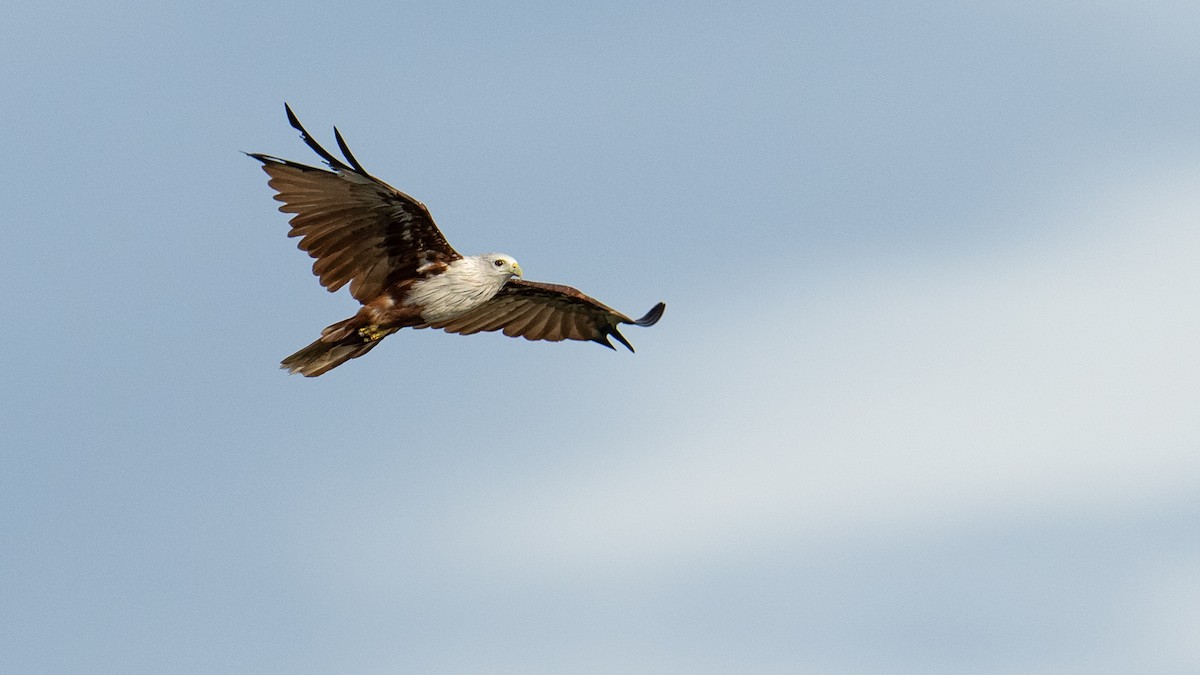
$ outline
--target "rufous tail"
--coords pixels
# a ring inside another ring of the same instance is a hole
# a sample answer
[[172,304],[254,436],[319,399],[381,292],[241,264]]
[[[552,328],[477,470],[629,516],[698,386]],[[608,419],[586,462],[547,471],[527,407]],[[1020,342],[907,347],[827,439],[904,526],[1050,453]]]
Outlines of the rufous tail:
[[363,327],[361,320],[357,316],[334,324],[324,329],[321,337],[309,345],[284,359],[280,367],[292,373],[299,373],[307,377],[317,377],[349,360],[364,355],[376,346],[382,339],[397,329],[382,329],[372,326]]

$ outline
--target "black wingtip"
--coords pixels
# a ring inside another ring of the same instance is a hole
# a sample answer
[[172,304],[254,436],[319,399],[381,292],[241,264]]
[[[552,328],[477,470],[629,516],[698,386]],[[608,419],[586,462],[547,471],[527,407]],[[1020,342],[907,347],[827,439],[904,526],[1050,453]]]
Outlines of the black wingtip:
[[[607,335],[610,335],[615,338],[628,349],[631,353],[635,353],[635,349],[631,344],[620,332],[614,325]],[[610,343],[608,341],[606,335],[604,344],[615,351],[616,348]]]
[[367,172],[357,160],[348,147],[337,127],[334,127],[334,133],[336,141],[345,158],[350,162],[354,169],[367,176]]
[[265,164],[272,163],[283,163],[286,161],[275,157],[261,153],[242,152],[244,154]]
[[634,324],[645,327],[651,326],[658,322],[665,310],[665,302],[659,302],[642,317],[634,321]]
[[[632,353],[636,353],[636,351],[630,342],[621,334],[616,325],[612,325],[601,337],[594,340],[614,350],[616,349],[611,343],[608,338],[611,336],[623,345]],[[660,302],[642,317],[636,320],[628,321],[623,320],[619,323],[628,323],[645,327],[654,325],[661,317],[665,309],[665,303]]]
[[296,115],[290,107],[290,104],[285,101],[285,109],[290,125],[305,134],[305,132]]
[[316,141],[310,135],[300,122],[288,103],[285,102],[285,109],[290,125],[300,133],[302,140],[328,164],[332,168],[339,170],[351,170],[351,167],[347,165],[327,151]]

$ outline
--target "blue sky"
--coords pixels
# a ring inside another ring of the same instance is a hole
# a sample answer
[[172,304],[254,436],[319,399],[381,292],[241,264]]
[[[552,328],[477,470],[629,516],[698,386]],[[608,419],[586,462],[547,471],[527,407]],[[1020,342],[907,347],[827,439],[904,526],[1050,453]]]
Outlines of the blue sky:
[[[721,8],[668,3],[563,4],[215,3],[193,7],[102,2],[7,7],[0,29],[3,233],[0,349],[9,357],[0,400],[0,672],[301,672],[698,672],[945,673],[1193,672],[1200,667],[1200,310],[1200,46],[1193,3],[748,3]],[[356,308],[348,295],[320,289],[248,151],[316,162],[283,118],[284,100],[324,142],[336,123],[368,170],[425,202],[459,251],[513,253],[531,279],[571,284],[632,315],[667,301],[659,326],[625,331],[639,353],[409,330],[319,380],[285,376],[276,363]]]

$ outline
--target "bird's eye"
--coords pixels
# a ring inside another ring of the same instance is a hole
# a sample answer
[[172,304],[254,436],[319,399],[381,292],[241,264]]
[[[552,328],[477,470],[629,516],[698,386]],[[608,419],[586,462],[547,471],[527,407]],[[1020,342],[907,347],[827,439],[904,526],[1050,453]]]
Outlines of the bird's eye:
[[505,261],[501,260],[495,260],[493,264],[497,267],[502,267]]

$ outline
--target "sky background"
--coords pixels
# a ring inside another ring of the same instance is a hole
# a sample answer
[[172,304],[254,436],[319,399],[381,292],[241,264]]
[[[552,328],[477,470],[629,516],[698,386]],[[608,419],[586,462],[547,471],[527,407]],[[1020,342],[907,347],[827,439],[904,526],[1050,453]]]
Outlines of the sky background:
[[[12,3],[0,11],[1,352],[6,356],[0,395],[0,673],[90,673],[1059,673],[1200,672],[1200,45],[1196,2],[620,3],[135,2]],[[409,330],[318,380],[284,375],[277,362],[356,309],[348,294],[322,291],[249,151],[317,163],[284,119],[284,100],[327,145],[336,123],[369,171],[425,202],[459,251],[512,253],[531,279],[570,284],[635,317],[661,299],[669,305],[659,326],[624,331],[639,352]]]

